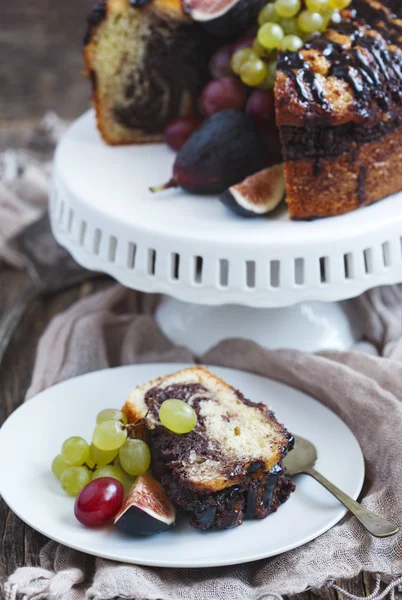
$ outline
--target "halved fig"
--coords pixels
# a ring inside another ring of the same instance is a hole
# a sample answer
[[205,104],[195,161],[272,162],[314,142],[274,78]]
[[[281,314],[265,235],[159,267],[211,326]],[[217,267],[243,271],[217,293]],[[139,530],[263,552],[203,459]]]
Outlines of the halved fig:
[[256,24],[258,13],[261,8],[266,2],[266,0],[182,0],[184,11],[195,21],[202,22],[206,27],[208,31],[214,35],[223,36],[231,38],[242,33],[251,25]]
[[131,488],[129,493],[115,519],[114,524],[119,528],[127,533],[144,536],[151,535],[165,531],[174,524],[176,516],[176,511],[167,496],[162,486],[151,475],[145,474],[138,477]]
[[185,12],[190,15],[193,20],[198,21],[209,21],[219,17],[225,14],[233,7],[242,0],[182,0],[183,7]]
[[285,182],[283,164],[277,164],[256,173],[246,178],[242,182],[231,187],[220,196],[220,200],[229,208],[237,214],[244,217],[255,217],[264,215],[272,211],[281,203],[285,196]]

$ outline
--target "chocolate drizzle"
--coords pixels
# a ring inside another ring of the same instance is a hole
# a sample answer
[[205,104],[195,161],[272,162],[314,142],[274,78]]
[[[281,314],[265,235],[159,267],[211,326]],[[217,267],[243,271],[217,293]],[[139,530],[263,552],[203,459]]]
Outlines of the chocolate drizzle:
[[[350,15],[356,19],[345,21],[323,35],[316,36],[305,45],[303,52],[285,53],[279,56],[278,68],[293,81],[300,101],[307,104],[313,101],[325,111],[329,109],[319,77],[305,57],[305,51],[316,50],[324,56],[330,64],[326,77],[333,76],[347,82],[351,88],[355,98],[357,113],[365,120],[375,121],[378,117],[378,109],[392,111],[392,102],[399,109],[402,103],[402,55],[392,44],[402,46],[402,25],[395,20],[396,16],[385,7],[369,5],[366,0],[355,0],[355,9]],[[381,33],[382,37],[374,34],[372,28]],[[393,1],[386,3],[394,6]]]

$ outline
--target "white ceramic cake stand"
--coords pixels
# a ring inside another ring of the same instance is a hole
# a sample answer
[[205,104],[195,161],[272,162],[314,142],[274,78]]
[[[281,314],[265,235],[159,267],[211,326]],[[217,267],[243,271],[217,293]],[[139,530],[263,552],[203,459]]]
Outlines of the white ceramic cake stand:
[[360,336],[358,315],[350,313],[351,307],[344,300],[352,298],[373,287],[402,281],[402,194],[344,216],[310,222],[291,222],[284,207],[269,218],[247,220],[234,215],[214,197],[189,195],[179,190],[169,190],[155,195],[148,191],[149,186],[162,183],[170,178],[174,155],[165,145],[137,145],[110,147],[102,141],[97,131],[93,111],[88,111],[71,126],[58,145],[55,156],[50,209],[52,227],[56,239],[86,268],[107,273],[126,286],[140,291],[164,294],[156,316],[162,329],[173,341],[189,346],[197,356],[222,339],[233,337],[249,338],[268,347],[293,347],[312,351],[322,349],[344,349],[350,347]]

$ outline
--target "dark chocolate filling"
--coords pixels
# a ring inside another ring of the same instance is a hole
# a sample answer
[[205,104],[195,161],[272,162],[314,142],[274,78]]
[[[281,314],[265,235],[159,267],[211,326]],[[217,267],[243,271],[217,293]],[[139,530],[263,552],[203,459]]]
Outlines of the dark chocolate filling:
[[[208,51],[202,46],[197,25],[172,25],[167,21],[156,18],[150,35],[147,39],[143,63],[134,67],[131,79],[127,81],[125,96],[128,102],[114,107],[115,118],[123,125],[131,129],[140,129],[149,134],[160,133],[173,118],[177,116],[184,92],[189,93],[193,98],[197,95],[207,77]],[[176,57],[176,60],[169,60],[169,56]]]
[[[157,421],[160,404],[169,398],[178,398],[192,405],[197,414],[198,420],[196,428],[186,435],[176,435],[165,428],[160,426],[148,431],[148,437],[152,450],[152,471],[156,478],[160,480],[172,502],[187,513],[193,526],[202,529],[220,528],[225,529],[240,525],[245,518],[263,518],[277,509],[280,503],[286,500],[294,487],[292,483],[284,474],[282,465],[277,465],[268,473],[262,471],[264,462],[258,458],[245,470],[245,465],[226,464],[227,457],[223,455],[218,444],[207,437],[205,430],[205,424],[200,411],[200,401],[213,401],[211,394],[203,385],[196,383],[171,384],[164,388],[155,386],[146,393],[144,400],[152,417]],[[186,471],[182,467],[182,461],[187,459],[193,449],[201,460],[210,458],[220,462],[228,480],[244,475],[244,481],[219,491],[209,493],[199,489],[186,479]],[[246,404],[260,409],[263,414],[262,418],[275,419],[273,413],[267,410],[265,405],[252,403],[244,398],[240,392],[236,391],[238,398]],[[293,437],[284,430],[288,441],[282,453],[283,457],[293,446]]]
[[228,529],[238,526],[246,519],[261,519],[276,511],[281,503],[285,502],[295,487],[291,480],[285,475],[283,467],[278,464],[268,473],[261,473],[254,478],[249,479],[241,485],[236,485],[221,491],[208,494],[200,495],[193,491],[187,489],[183,489],[169,472],[165,471],[161,478],[161,482],[172,502],[189,516],[191,525],[200,529]]
[[[155,462],[163,463],[158,470],[161,476],[165,465],[169,466],[178,478],[182,478],[183,474],[177,466],[193,451],[203,460],[212,459],[218,461],[225,465],[227,461],[227,457],[223,455],[219,445],[208,438],[206,434],[204,420],[200,412],[200,402],[207,400],[212,401],[210,392],[203,386],[197,383],[173,384],[164,388],[152,387],[145,395],[144,400],[150,414],[157,422],[160,405],[166,400],[170,398],[180,399],[191,404],[197,415],[197,425],[195,429],[186,435],[177,435],[162,427],[157,427],[149,432],[152,444],[160,454]],[[275,416],[271,411],[267,411],[266,406],[262,404],[256,404],[244,398],[240,392],[235,391],[240,400],[246,404],[260,409],[263,417],[275,420]],[[224,474],[231,480],[243,473],[245,466],[241,464],[234,465],[229,463]],[[283,429],[288,441],[282,452],[282,459],[293,446],[293,437]],[[248,469],[249,474],[261,468],[263,462],[262,458],[256,457],[255,461]],[[187,481],[183,480],[183,486]]]
[[322,167],[318,160],[325,158],[334,158],[346,153],[350,153],[351,163],[357,158],[358,150],[361,145],[380,141],[402,127],[402,115],[388,122],[380,122],[372,127],[367,127],[354,123],[348,123],[344,125],[328,127],[312,126],[301,127],[283,126],[280,131],[283,147],[284,161],[313,158],[317,160],[316,175],[320,173]]

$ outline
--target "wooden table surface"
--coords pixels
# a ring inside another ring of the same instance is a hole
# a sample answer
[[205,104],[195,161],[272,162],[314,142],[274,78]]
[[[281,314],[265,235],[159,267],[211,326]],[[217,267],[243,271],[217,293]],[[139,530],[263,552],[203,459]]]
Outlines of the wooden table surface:
[[[90,0],[37,0],[30,2],[22,0],[0,3],[0,132],[0,151],[6,147],[23,143],[26,128],[39,121],[46,111],[52,110],[65,118],[75,118],[88,106],[89,91],[87,83],[81,74],[81,42],[85,28],[84,21]],[[84,284],[55,295],[42,298],[31,305],[10,345],[0,370],[0,425],[23,401],[31,377],[38,340],[52,318],[80,298],[111,283],[106,280]],[[19,520],[0,498],[0,578],[1,582],[18,567],[25,565],[36,565],[41,547],[46,543],[46,539]],[[28,284],[27,276],[0,264],[0,314],[5,313]],[[367,596],[373,588],[374,577],[363,574],[351,582],[338,582],[346,590],[360,596]],[[335,599],[339,594],[331,589],[317,592],[307,592],[296,597],[298,600]]]

